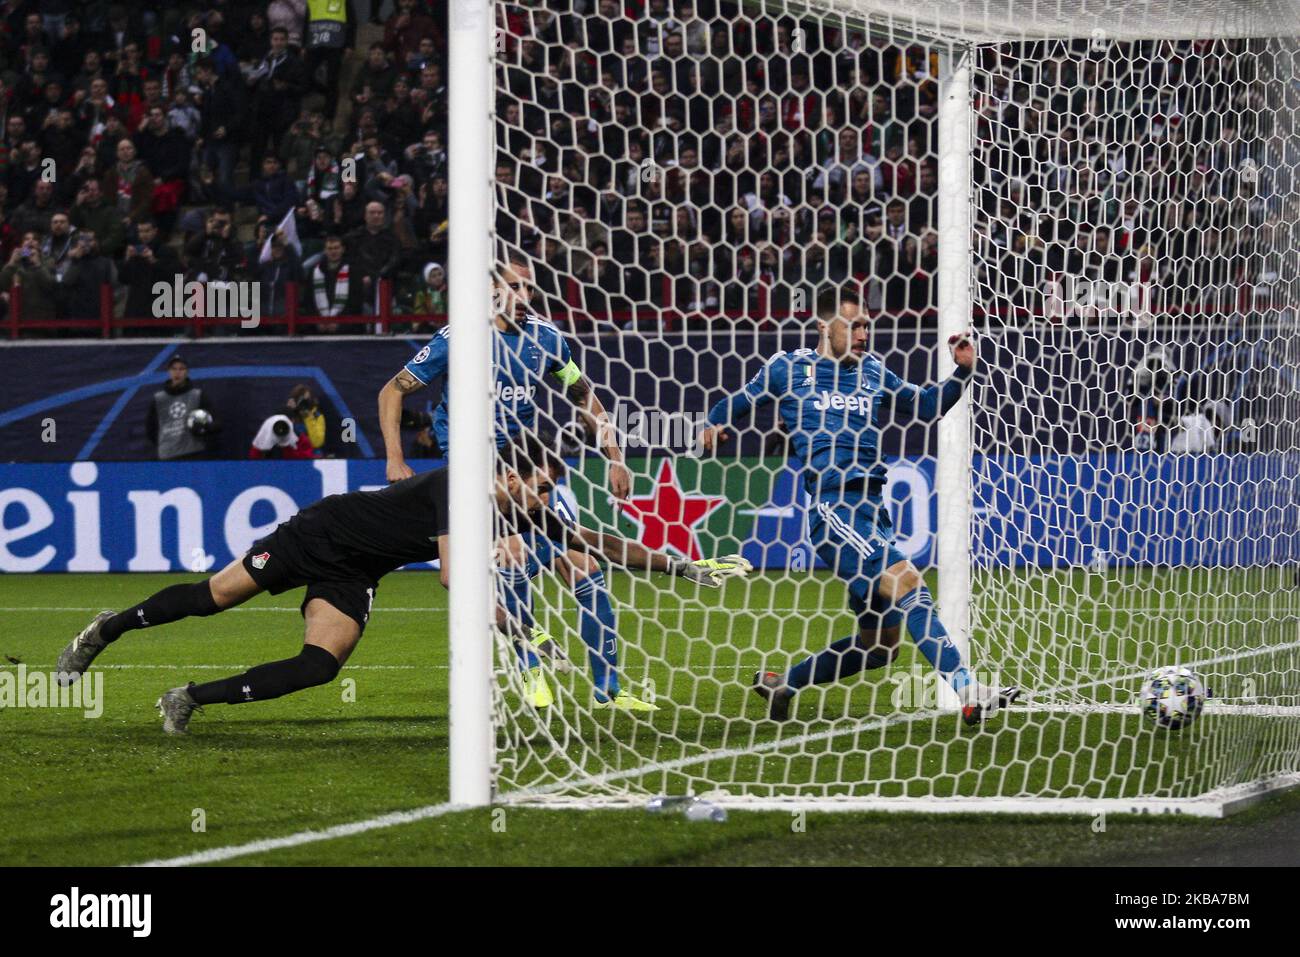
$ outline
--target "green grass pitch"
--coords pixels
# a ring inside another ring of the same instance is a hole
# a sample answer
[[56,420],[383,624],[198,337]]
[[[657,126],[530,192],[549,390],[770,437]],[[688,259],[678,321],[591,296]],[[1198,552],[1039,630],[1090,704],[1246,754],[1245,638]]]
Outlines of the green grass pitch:
[[[853,627],[837,583],[821,574],[731,584],[721,593],[616,573],[610,577],[625,640],[624,669],[634,689],[653,692],[662,709],[648,718],[588,710],[586,655],[572,628],[572,600],[547,584],[538,596],[543,621],[571,628],[566,638],[575,673],[555,681],[558,705],[545,721],[521,706],[507,681],[498,704],[515,716],[501,754],[503,781],[514,786],[552,787],[574,759],[609,778],[591,793],[635,787],[651,791],[707,790],[711,781],[744,781],[750,793],[851,795],[1041,793],[1088,797],[1192,793],[1208,781],[1268,769],[1282,718],[1210,714],[1180,736],[1153,732],[1128,713],[1009,714],[997,733],[969,731],[896,694],[920,659],[908,641],[893,668],[800,697],[797,725],[772,729],[745,684],[758,667],[782,667],[804,646],[817,648]],[[302,636],[296,593],[256,599],[238,610],[128,635],[103,656],[104,713],[91,721],[75,710],[12,707],[0,711],[0,864],[113,865],[168,858],[354,822],[447,800],[447,596],[429,573],[400,573],[384,579],[365,638],[335,683],[275,701],[198,713],[187,738],[165,738],[153,705],[160,692],[188,680],[207,680],[295,652]],[[725,825],[699,824],[633,810],[572,811],[527,807],[467,812],[235,858],[234,864],[998,864],[1103,863],[1146,860],[1177,832],[1181,848],[1248,845],[1253,835],[1300,811],[1300,796],[1291,793],[1225,822],[1117,817],[1099,834],[1089,818],[832,814],[734,812]],[[1252,693],[1278,703],[1296,684],[1296,617],[1267,575],[1199,580],[1193,573],[1117,573],[1111,580],[1065,571],[982,583],[982,606],[1006,623],[988,650],[1019,670],[1012,678],[1078,685],[1103,665],[1146,668],[1178,646],[1192,659],[1233,647],[1241,654],[1211,668],[1219,697],[1233,697],[1250,678]],[[0,577],[0,668],[49,671],[62,645],[100,608],[127,606],[163,586],[194,575],[21,575]],[[1053,628],[1071,636],[1044,649],[1040,638]],[[640,769],[672,763],[673,769],[647,775]],[[1242,742],[1262,742],[1254,755]]]

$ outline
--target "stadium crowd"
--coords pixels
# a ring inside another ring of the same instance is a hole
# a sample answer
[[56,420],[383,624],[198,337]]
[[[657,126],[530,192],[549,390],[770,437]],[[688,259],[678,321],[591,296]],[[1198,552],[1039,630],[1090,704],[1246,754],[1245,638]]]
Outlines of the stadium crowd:
[[[8,309],[19,285],[23,319],[98,316],[107,285],[119,316],[151,317],[156,281],[239,279],[260,282],[263,315],[282,316],[295,287],[299,313],[326,318],[376,313],[389,280],[394,312],[437,317],[447,308],[447,5],[418,0],[379,3],[382,26],[359,22],[354,5],[300,1],[183,3],[158,11],[121,3],[8,1],[0,5],[0,286]],[[808,311],[819,284],[858,278],[871,308],[890,316],[928,316],[936,303],[938,51],[805,18],[759,16],[725,0],[534,0],[503,5],[497,86],[498,234],[533,257],[546,310],[554,317],[703,321],[725,316],[765,320]],[[1283,274],[1278,231],[1298,217],[1274,198],[1284,192],[1263,100],[1268,59],[1253,56],[1249,41],[1107,44],[1083,42],[983,47],[975,70],[978,303],[996,316],[1041,315],[1057,278],[1150,284],[1162,304],[1199,311],[1230,309]]]

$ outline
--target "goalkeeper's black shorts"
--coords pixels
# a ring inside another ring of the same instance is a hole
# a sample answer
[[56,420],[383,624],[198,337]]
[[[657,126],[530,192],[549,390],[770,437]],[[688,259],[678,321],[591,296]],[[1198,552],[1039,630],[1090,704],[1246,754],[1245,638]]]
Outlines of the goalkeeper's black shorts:
[[314,533],[299,520],[299,513],[253,544],[241,562],[258,586],[274,596],[305,585],[306,591],[300,610],[304,615],[307,604],[314,598],[320,598],[357,622],[361,630],[365,630],[379,577],[373,570],[360,567],[354,558],[343,554],[334,543],[322,535]]

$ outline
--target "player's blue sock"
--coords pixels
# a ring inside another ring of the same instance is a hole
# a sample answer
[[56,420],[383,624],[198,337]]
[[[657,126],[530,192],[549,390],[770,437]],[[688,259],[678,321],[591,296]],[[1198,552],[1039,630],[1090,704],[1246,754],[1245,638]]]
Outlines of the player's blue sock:
[[[508,616],[518,624],[525,635],[529,634],[534,624],[531,601],[530,576],[526,568],[508,567],[500,570],[501,591],[502,603]],[[521,667],[527,670],[536,667],[539,662],[538,656],[531,650],[525,650],[517,640],[513,645],[520,659]]]
[[860,635],[855,634],[835,641],[826,649],[807,658],[790,669],[785,678],[786,686],[794,690],[813,684],[823,684],[849,677],[862,671],[882,667],[893,659],[888,649],[877,647],[866,650],[860,645]]
[[574,586],[574,593],[579,605],[580,633],[589,650],[588,655],[598,698],[612,697],[618,694],[620,687],[616,669],[618,660],[618,644],[617,625],[603,573],[598,569],[593,573],[577,581]]
[[949,637],[934,608],[931,594],[924,585],[903,596],[898,602],[898,606],[905,616],[909,634],[921,653],[952,687],[954,691],[959,691],[974,680],[968,669],[962,663],[961,654]]

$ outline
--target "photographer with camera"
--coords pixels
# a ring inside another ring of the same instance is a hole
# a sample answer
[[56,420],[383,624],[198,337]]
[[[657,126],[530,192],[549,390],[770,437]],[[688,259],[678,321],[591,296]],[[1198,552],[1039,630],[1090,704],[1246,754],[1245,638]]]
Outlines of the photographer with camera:
[[287,401],[283,415],[290,419],[297,434],[306,440],[305,447],[308,455],[323,455],[326,439],[327,420],[317,400],[309,386],[300,383],[294,386]]
[[315,457],[309,437],[304,433],[297,433],[291,420],[286,414],[276,414],[267,418],[260,427],[250,446],[248,454],[248,459],[306,459]]
[[242,267],[245,258],[242,245],[233,237],[233,214],[228,207],[217,207],[210,211],[205,224],[205,231],[192,237],[184,246],[184,259],[187,267],[185,277],[187,281],[230,281],[236,278],[236,270]]
[[1171,394],[1175,369],[1173,357],[1160,346],[1144,355],[1130,371],[1129,423],[1132,429],[1129,447],[1134,450],[1164,452],[1168,447],[1172,429],[1178,422],[1177,404]]
[[154,393],[146,418],[146,433],[150,442],[156,445],[159,461],[172,461],[205,457],[209,450],[209,438],[221,430],[206,395],[188,376],[188,365],[180,354],[174,354],[168,362],[168,380],[161,389]]

